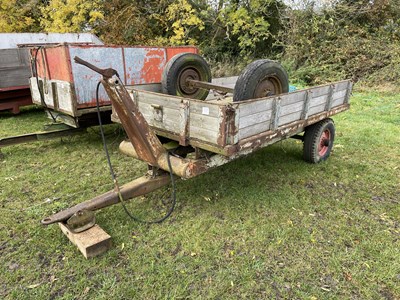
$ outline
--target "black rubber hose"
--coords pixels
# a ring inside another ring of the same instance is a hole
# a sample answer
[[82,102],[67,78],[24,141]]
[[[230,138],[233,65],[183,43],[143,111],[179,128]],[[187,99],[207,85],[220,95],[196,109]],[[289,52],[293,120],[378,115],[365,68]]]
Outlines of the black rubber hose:
[[120,201],[124,210],[129,217],[133,220],[137,222],[148,224],[160,223],[164,221],[171,215],[175,208],[176,204],[176,194],[175,181],[170,160],[170,154],[171,153],[167,152],[167,159],[169,171],[171,179],[172,191],[171,200],[172,198],[172,204],[167,212],[162,218],[154,220],[149,221],[141,219],[131,213],[127,208],[124,202],[124,200],[120,191],[117,179],[112,166],[110,156],[108,150],[104,133],[103,126],[100,113],[99,96],[99,90],[101,82],[99,81],[96,87],[96,102],[97,112],[100,129],[103,145],[104,150],[107,158],[108,165],[112,179]]

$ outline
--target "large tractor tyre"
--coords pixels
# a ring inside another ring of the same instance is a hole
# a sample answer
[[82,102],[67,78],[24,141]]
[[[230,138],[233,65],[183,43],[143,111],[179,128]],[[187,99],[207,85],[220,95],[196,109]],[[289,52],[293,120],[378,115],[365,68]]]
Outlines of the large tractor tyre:
[[207,98],[209,90],[194,87],[189,84],[188,79],[191,79],[200,81],[211,82],[211,71],[209,66],[205,60],[199,55],[191,53],[182,53],[174,56],[165,66],[162,76],[162,92],[166,94],[179,96],[187,98],[202,100]]
[[327,118],[321,121],[310,126],[306,127],[304,135],[304,160],[310,163],[318,163],[327,159],[330,155],[333,146],[335,135],[335,128],[334,123],[332,119]]
[[241,72],[235,85],[233,97],[234,102],[271,96],[289,92],[289,82],[288,75],[282,65],[274,61],[266,59],[261,60],[258,60],[251,63]]

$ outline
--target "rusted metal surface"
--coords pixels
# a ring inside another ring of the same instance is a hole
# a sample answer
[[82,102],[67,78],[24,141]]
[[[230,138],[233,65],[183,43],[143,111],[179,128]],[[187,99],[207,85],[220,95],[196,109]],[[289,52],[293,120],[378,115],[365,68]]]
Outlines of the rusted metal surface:
[[[100,68],[111,68],[117,71],[123,83],[125,83],[126,75],[124,71],[123,50],[121,47],[99,46],[101,47],[87,46],[72,46],[68,47],[70,58],[79,57],[94,64]],[[73,63],[71,65],[72,70],[75,96],[76,94],[77,109],[83,108],[94,107],[96,106],[96,97],[95,93],[97,84],[100,78],[100,76],[92,71],[77,64]],[[101,87],[99,91],[99,101],[100,105],[110,105],[110,100],[105,90]]]
[[70,136],[84,133],[87,128],[66,128],[68,129],[55,130],[39,132],[21,135],[8,137],[4,138],[0,138],[0,148],[13,145],[32,142],[57,138],[59,137]]
[[0,111],[5,110],[11,110],[12,114],[16,114],[20,112],[20,107],[30,105],[32,104],[32,100],[29,88],[29,86],[14,86],[16,87],[0,88]]
[[148,48],[124,48],[123,54],[125,61],[125,85],[133,85],[147,83],[154,83],[161,82],[161,77],[163,69],[167,61],[166,52],[164,48],[156,48],[150,47]]
[[191,53],[198,54],[198,50],[196,47],[190,46],[179,46],[177,47],[167,47],[166,50],[166,58],[168,62],[173,56],[174,56],[181,53]]
[[[65,210],[59,212],[43,219],[41,222],[43,225],[47,225],[65,221],[79,211],[85,210],[94,211],[120,202],[118,193],[116,191],[112,190],[87,201]],[[147,175],[143,176],[132,181],[120,187],[120,192],[123,199],[127,201],[132,198],[144,195],[170,183],[170,174],[164,173],[154,177]]]
[[[172,53],[193,52],[197,52],[196,47],[173,47],[169,48],[147,47],[131,47],[109,46],[65,44],[63,45],[50,46],[42,48],[37,55],[38,75],[40,82],[43,86],[48,99],[45,103],[52,109],[74,116],[78,115],[77,110],[81,110],[96,107],[95,88],[101,76],[88,69],[73,63],[71,59],[77,56],[93,64],[100,68],[111,68],[117,71],[122,81],[125,85],[132,85],[148,83],[160,83],[163,69],[169,58]],[[110,101],[105,91],[102,86],[99,91],[99,102],[101,106],[106,106],[110,105]],[[63,110],[59,109],[53,102],[56,93],[52,93],[52,86],[56,86],[55,90],[59,94],[58,98],[63,98]],[[34,102],[40,105],[41,101],[38,92],[33,97]],[[36,57],[36,49],[31,50],[31,57]],[[64,89],[68,92],[66,98],[62,95]],[[31,81],[32,88],[35,89],[35,83]]]
[[82,232],[94,226],[95,224],[95,215],[93,211],[85,210],[80,210],[72,215],[67,221],[65,225],[66,225],[69,230],[74,233],[77,233]]
[[189,113],[189,109],[190,101],[188,100],[182,100],[181,105],[179,112],[180,119],[179,121],[180,133],[179,140],[179,144],[183,146],[187,146],[189,143],[188,136],[189,138]]
[[[116,74],[114,70],[106,69],[100,69],[84,61],[77,59],[78,63],[82,64],[103,75],[102,83],[113,104],[115,110],[131,142],[125,141],[120,144],[121,152],[144,161],[153,166],[153,176],[146,175],[123,186],[120,190],[123,199],[128,199],[148,193],[169,183],[171,178],[167,170],[182,178],[187,179],[197,176],[213,168],[220,166],[240,157],[252,153],[261,148],[302,132],[308,126],[348,109],[349,105],[346,101],[342,104],[336,106],[328,111],[316,113],[305,119],[300,118],[305,115],[301,112],[299,120],[285,124],[279,126],[279,119],[282,100],[280,96],[270,99],[273,103],[270,121],[270,129],[237,141],[238,123],[238,116],[240,103],[218,106],[218,110],[213,113],[223,119],[217,129],[221,137],[217,140],[227,155],[216,154],[199,148],[195,148],[195,158],[183,158],[169,155],[142,114],[139,110],[138,91],[133,89],[133,100],[122,83],[112,75]],[[48,225],[52,223],[65,221],[73,215],[82,210],[87,210],[91,211],[118,203],[120,200],[118,191],[111,191],[53,215],[42,220],[42,224]],[[187,125],[189,121],[188,115],[191,99],[181,99],[179,108],[181,125],[177,134],[177,141],[186,145]],[[307,99],[300,99],[303,109],[308,109]],[[161,109],[162,105],[158,104],[153,104],[157,109]],[[284,98],[287,102],[298,99]],[[304,97],[309,98],[307,91]],[[351,89],[351,83],[346,87]],[[154,117],[159,118],[158,112]],[[346,96],[350,93],[346,90]],[[191,140],[191,146],[195,147]],[[163,99],[168,101],[168,97]],[[210,115],[209,110],[206,115]],[[156,100],[160,98],[151,98]]]
[[135,102],[130,97],[128,92],[123,85],[119,84],[118,80],[111,78],[102,81],[105,88],[121,121],[124,128],[135,149],[136,152],[141,159],[154,166],[158,166],[157,159],[161,154],[166,153],[166,151],[155,134],[150,128],[144,117],[140,112]]
[[[157,166],[157,159],[161,154],[165,154],[166,151],[156,135],[150,128],[147,122],[138,108],[136,101],[132,101],[129,94],[124,85],[120,83],[118,72],[112,68],[102,69],[78,57],[73,58],[78,64],[82,65],[103,76],[102,83],[117,113],[128,136],[132,143],[139,158],[145,161],[152,166]],[[112,78],[115,74],[119,78]]]

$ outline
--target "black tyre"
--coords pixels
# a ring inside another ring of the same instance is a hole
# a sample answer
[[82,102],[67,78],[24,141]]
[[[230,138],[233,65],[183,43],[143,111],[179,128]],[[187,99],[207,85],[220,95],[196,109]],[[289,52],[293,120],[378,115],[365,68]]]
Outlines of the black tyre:
[[330,155],[333,146],[335,135],[335,128],[333,120],[328,118],[310,126],[306,127],[304,135],[304,160],[311,163],[318,163],[327,159]]
[[243,70],[239,76],[234,89],[233,102],[266,97],[289,92],[289,82],[288,75],[282,65],[274,61],[266,59],[258,60],[251,63]]
[[189,98],[203,100],[207,97],[209,90],[192,87],[187,80],[190,79],[201,81],[211,82],[211,71],[209,66],[205,60],[199,55],[191,53],[182,53],[174,56],[165,66],[162,76],[162,92],[166,94],[179,96]]

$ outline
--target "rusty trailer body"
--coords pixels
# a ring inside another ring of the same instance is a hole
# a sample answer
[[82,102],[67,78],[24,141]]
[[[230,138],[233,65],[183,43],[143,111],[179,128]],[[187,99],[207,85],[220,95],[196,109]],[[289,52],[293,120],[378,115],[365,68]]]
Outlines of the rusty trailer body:
[[[160,82],[163,69],[168,60],[177,53],[185,52],[198,53],[197,47],[170,47],[166,48],[154,47],[133,47],[75,44],[62,44],[60,45],[42,47],[38,49],[31,49],[31,56],[36,59],[37,75],[30,79],[33,102],[39,105],[43,105],[39,90],[43,90],[45,106],[54,112],[58,120],[73,127],[80,127],[79,121],[86,115],[93,114],[96,110],[95,92],[97,83],[101,77],[90,70],[72,62],[71,58],[78,56],[89,62],[104,68],[112,68],[116,70],[125,85],[150,84]],[[102,110],[111,113],[111,102],[101,86],[99,96],[99,102]],[[35,65],[31,73],[35,74]]]
[[31,76],[31,66],[28,47],[50,44],[56,44],[66,42],[75,42],[97,44],[103,44],[94,34],[84,33],[79,34],[75,33],[66,34],[56,33],[0,33],[0,111],[5,110],[11,110],[12,113],[17,114],[21,106],[32,105],[32,100],[30,91],[29,80]]
[[[147,86],[128,88],[130,97],[137,106],[149,126],[158,135],[177,141],[181,147],[193,147],[198,154],[193,160],[185,159],[189,163],[181,164],[174,170],[176,175],[185,178],[190,178],[200,174],[211,168],[221,165],[239,157],[253,152],[258,149],[303,132],[306,127],[349,109],[349,99],[352,88],[352,82],[347,80],[281,95],[237,102],[232,102],[232,97],[210,97],[205,101],[182,98],[149,91]],[[136,147],[129,142],[121,142],[120,149],[123,153],[148,162],[154,164],[136,151]],[[216,80],[215,83],[224,82],[230,86],[234,85],[235,77]],[[125,124],[128,120],[122,120],[119,113],[114,112],[112,116],[113,121]],[[158,164],[162,169],[167,170],[166,160],[162,159]]]
[[[77,59],[76,61],[103,75],[102,83],[113,104],[113,120],[122,124],[130,140],[120,143],[120,149],[122,153],[144,161],[149,164],[149,171],[143,176],[113,190],[70,208],[59,212],[42,220],[42,224],[46,225],[58,222],[64,222],[82,210],[96,210],[134,197],[146,194],[170,183],[172,174],[180,178],[189,179],[276,142],[299,134],[311,125],[326,121],[331,116],[349,109],[349,99],[352,88],[352,82],[347,80],[280,95],[237,102],[232,102],[231,95],[211,97],[204,101],[195,100],[158,93],[161,88],[159,84],[144,85],[127,88],[113,74],[113,70],[99,69],[89,63]],[[214,87],[224,83],[228,90],[232,88],[237,78],[218,79],[213,82]],[[162,143],[161,136],[167,139],[168,146]],[[171,142],[173,150],[171,155]]]

